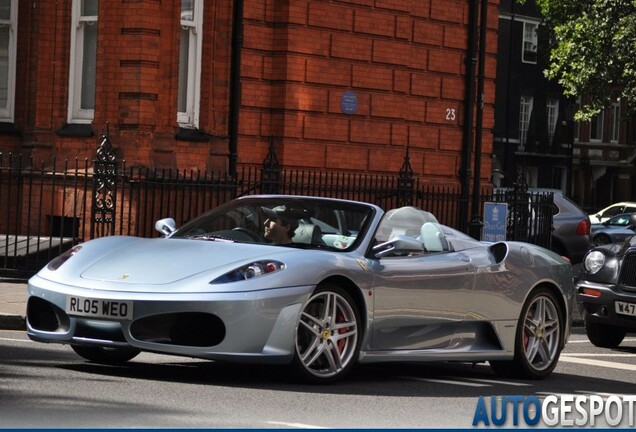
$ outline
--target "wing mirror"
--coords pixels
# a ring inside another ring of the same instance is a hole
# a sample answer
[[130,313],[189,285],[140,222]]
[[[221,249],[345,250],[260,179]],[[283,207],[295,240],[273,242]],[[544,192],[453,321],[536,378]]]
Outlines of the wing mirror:
[[159,232],[166,237],[168,237],[173,234],[176,230],[176,222],[171,218],[167,218],[159,220],[155,223],[155,229]]
[[414,238],[406,236],[398,236],[388,241],[377,245],[372,249],[376,258],[380,258],[389,255],[415,253],[424,253],[424,245]]

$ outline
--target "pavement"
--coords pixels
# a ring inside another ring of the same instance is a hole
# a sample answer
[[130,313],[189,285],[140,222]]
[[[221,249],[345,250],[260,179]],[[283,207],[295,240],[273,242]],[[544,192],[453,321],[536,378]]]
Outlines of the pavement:
[[19,281],[0,281],[0,330],[25,330],[26,326],[25,322],[27,294],[27,283]]

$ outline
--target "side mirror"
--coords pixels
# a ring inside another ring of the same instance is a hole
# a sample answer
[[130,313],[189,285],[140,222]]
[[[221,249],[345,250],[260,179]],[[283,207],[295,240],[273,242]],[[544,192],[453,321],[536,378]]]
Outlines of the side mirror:
[[176,230],[176,224],[173,218],[167,218],[159,220],[155,223],[155,229],[159,232],[166,237],[168,237],[173,234]]
[[397,254],[420,253],[424,253],[424,245],[414,238],[406,236],[398,236],[393,239],[375,246],[372,249],[376,258],[380,258],[388,255]]

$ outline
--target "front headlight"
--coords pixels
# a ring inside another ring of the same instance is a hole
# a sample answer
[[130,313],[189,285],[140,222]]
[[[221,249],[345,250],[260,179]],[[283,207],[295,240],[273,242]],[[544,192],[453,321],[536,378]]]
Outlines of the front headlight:
[[63,264],[80,250],[83,247],[80,245],[76,245],[62,254],[50,261],[46,268],[51,271],[55,271]]
[[586,256],[584,262],[584,266],[586,271],[591,274],[595,274],[602,268],[605,263],[605,254],[599,251],[590,251]]
[[240,281],[250,279],[277,272],[286,268],[284,263],[277,261],[268,261],[265,260],[261,261],[257,261],[241,267],[225,274],[211,281],[210,284],[217,284]]

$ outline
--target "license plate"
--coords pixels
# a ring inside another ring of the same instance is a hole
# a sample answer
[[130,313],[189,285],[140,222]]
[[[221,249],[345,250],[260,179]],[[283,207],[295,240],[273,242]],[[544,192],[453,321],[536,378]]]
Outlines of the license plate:
[[80,316],[84,316],[98,318],[120,319],[131,320],[133,316],[133,301],[125,301],[85,298],[72,296],[68,296],[66,300],[66,311],[69,315]]
[[636,304],[619,301],[615,301],[615,309],[617,314],[620,314],[632,316],[636,316]]

